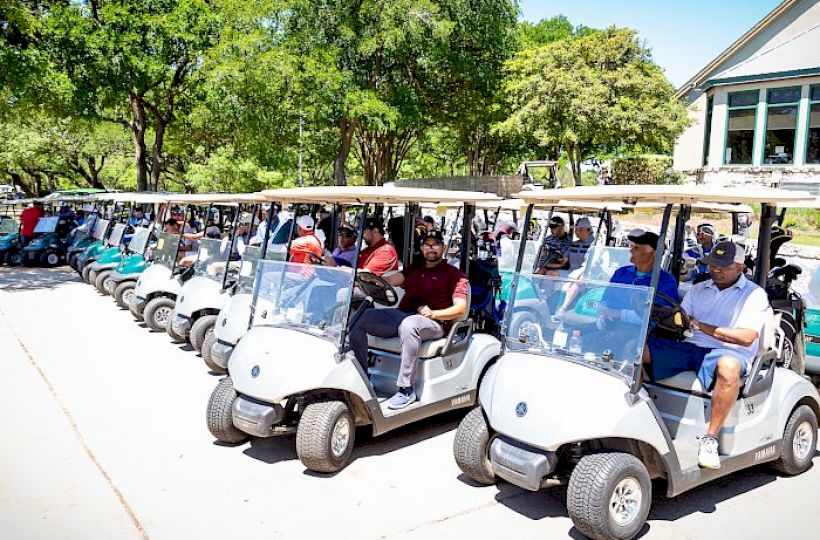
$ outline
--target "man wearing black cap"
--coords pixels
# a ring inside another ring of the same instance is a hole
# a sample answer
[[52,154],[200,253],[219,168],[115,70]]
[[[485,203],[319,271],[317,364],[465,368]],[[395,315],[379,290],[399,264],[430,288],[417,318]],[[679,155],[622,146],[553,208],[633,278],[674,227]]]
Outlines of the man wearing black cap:
[[398,256],[394,247],[387,242],[384,236],[384,221],[380,218],[374,217],[370,217],[365,220],[363,235],[363,240],[368,244],[367,248],[363,249],[359,255],[358,268],[362,269],[366,269],[380,276],[386,272],[398,269]]
[[744,276],[745,251],[742,246],[728,241],[717,243],[711,253],[705,257],[711,279],[694,285],[680,305],[690,318],[693,335],[682,342],[653,338],[648,341],[649,357],[655,380],[663,379],[684,371],[696,371],[704,390],[712,389],[712,409],[708,431],[700,440],[698,460],[701,467],[716,469],[720,468],[717,438],[728,414],[738,395],[740,378],[746,374],[757,353],[758,339],[770,308],[768,299],[764,290]]
[[417,400],[413,387],[421,342],[438,339],[443,336],[449,321],[460,319],[467,313],[468,278],[456,268],[446,263],[443,258],[445,247],[441,233],[437,231],[427,231],[422,239],[421,248],[425,263],[415,267],[405,268],[403,272],[391,275],[385,279],[393,286],[403,286],[405,293],[397,308],[366,310],[351,329],[349,336],[351,347],[357,359],[366,371],[367,367],[368,334],[384,338],[399,337],[401,342],[401,365],[397,381],[398,391],[388,402],[389,409],[402,409]]
[[550,235],[545,238],[541,257],[538,263],[537,274],[546,274],[557,275],[559,270],[568,268],[569,260],[568,256],[571,246],[571,236],[566,232],[564,219],[559,216],[553,216],[549,222]]
[[355,228],[347,224],[343,224],[339,227],[337,239],[337,245],[331,255],[324,258],[326,264],[330,266],[343,266],[352,267],[355,261],[356,247],[356,240],[357,236]]

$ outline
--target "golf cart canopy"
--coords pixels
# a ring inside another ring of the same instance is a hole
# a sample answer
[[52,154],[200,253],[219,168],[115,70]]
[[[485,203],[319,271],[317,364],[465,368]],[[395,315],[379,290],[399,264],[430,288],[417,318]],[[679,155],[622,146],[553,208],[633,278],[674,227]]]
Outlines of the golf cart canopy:
[[209,204],[227,206],[237,205],[243,203],[256,203],[265,202],[266,199],[255,193],[239,193],[235,194],[221,193],[180,194],[169,194],[164,195],[163,202],[188,204],[195,205],[207,205]]
[[154,203],[162,203],[168,201],[167,194],[152,192],[133,192],[129,193],[125,192],[118,192],[116,193],[104,193],[96,196],[91,200],[102,201],[107,201],[115,203],[126,202],[151,204]]
[[577,187],[558,189],[525,191],[515,195],[527,203],[539,205],[556,203],[563,199],[576,200],[589,200],[604,203],[612,201],[618,201],[628,204],[636,204],[640,202],[695,205],[702,203],[763,203],[773,205],[811,200],[813,196],[806,192],[762,187],[748,187],[720,188],[719,190],[712,186],[696,185],[650,185],[648,186],[613,186]]
[[778,205],[779,208],[785,208],[789,209],[794,208],[820,209],[820,197],[816,197],[811,200],[805,200],[796,202],[780,203]]
[[319,186],[315,187],[291,188],[275,190],[267,190],[260,192],[267,200],[274,201],[290,200],[308,203],[313,202],[335,202],[344,204],[365,203],[400,204],[409,203],[435,203],[439,204],[454,203],[462,204],[467,203],[476,203],[503,200],[496,195],[482,192],[458,191],[388,186]]

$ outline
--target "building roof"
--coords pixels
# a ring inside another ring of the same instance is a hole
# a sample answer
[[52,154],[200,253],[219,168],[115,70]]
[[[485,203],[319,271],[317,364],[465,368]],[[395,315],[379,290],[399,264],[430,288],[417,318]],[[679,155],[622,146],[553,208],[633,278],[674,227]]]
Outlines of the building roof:
[[676,98],[680,99],[693,89],[697,88],[702,83],[723,63],[772,25],[778,18],[800,1],[798,0],[784,0],[754,26],[679,88],[675,95]]

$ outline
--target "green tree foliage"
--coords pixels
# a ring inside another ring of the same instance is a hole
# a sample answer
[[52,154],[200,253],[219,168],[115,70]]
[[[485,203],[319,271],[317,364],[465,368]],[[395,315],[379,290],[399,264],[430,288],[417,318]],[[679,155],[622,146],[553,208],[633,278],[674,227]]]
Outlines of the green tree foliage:
[[613,177],[614,183],[622,185],[631,185],[638,184],[642,185],[661,184],[679,184],[682,180],[682,174],[672,170],[673,160],[669,155],[638,155],[613,159]]
[[684,106],[673,98],[673,88],[657,65],[652,62],[649,50],[641,45],[634,30],[611,28],[590,35],[556,42],[539,48],[521,51],[507,66],[507,76],[504,87],[511,104],[511,114],[498,128],[503,133],[526,134],[545,147],[559,146],[568,154],[576,184],[581,182],[580,162],[601,152],[669,151],[688,122]]

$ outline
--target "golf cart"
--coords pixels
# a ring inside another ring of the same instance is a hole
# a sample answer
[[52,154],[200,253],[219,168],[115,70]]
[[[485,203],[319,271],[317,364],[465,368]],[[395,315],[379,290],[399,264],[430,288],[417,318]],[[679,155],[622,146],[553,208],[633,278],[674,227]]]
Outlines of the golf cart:
[[22,250],[20,231],[20,222],[11,216],[0,221],[0,262],[12,266],[20,266],[23,262]]
[[[505,323],[502,358],[489,369],[479,392],[480,406],[469,413],[460,424],[454,440],[455,461],[464,473],[479,484],[491,484],[500,478],[532,492],[551,485],[567,484],[567,510],[579,532],[593,538],[633,538],[642,528],[650,510],[652,478],[665,478],[668,498],[738,470],[769,461],[786,474],[799,474],[810,467],[817,442],[817,419],[820,414],[820,395],[806,379],[777,365],[783,335],[771,311],[761,333],[759,351],[740,387],[740,394],[718,437],[722,454],[720,469],[702,469],[698,467],[696,437],[706,433],[711,413],[710,388],[703,388],[695,372],[686,372],[661,380],[651,380],[642,370],[642,352],[648,332],[681,338],[688,333],[688,317],[678,302],[656,293],[664,252],[673,212],[685,217],[694,202],[753,202],[762,204],[755,282],[763,284],[768,271],[769,236],[776,204],[804,199],[806,194],[769,189],[717,190],[703,186],[600,186],[518,194],[532,204],[543,204],[559,197],[631,203],[638,201],[661,202],[665,205],[650,287],[598,280],[527,276],[540,290],[554,290],[566,284],[579,290],[563,316],[533,320],[511,335]],[[635,320],[614,322],[598,312],[601,306],[628,305]],[[513,283],[508,315],[517,313],[518,279]],[[603,290],[598,302],[584,300],[586,291]],[[680,234],[673,250],[680,251],[683,238]]]
[[[370,360],[369,377],[355,358],[346,340],[348,331],[366,308],[395,305],[400,295],[386,280],[366,271],[357,271],[358,254],[352,267],[332,267],[272,260],[260,260],[254,287],[251,330],[237,343],[228,363],[229,376],[221,380],[213,392],[207,408],[208,429],[220,442],[239,443],[251,436],[268,437],[295,432],[297,453],[306,468],[320,472],[337,472],[350,461],[357,426],[369,425],[377,436],[407,424],[454,409],[472,406],[483,372],[500,352],[500,342],[494,336],[474,332],[471,319],[457,321],[443,338],[422,343],[415,390],[420,400],[401,410],[388,410],[386,400],[395,393],[401,346],[398,338],[369,338]],[[383,186],[379,187],[330,187],[300,188],[263,192],[268,198],[355,206],[360,208],[357,254],[361,251],[365,219],[374,210],[377,215],[384,215],[384,204],[404,207],[404,247],[402,259],[406,265],[412,252],[413,227],[419,204],[462,201],[462,249],[459,264],[466,271],[470,252],[470,226],[475,203],[498,198],[491,194]]]
[[206,337],[213,333],[213,327],[219,312],[231,296],[238,277],[245,249],[240,254],[237,233],[240,223],[240,217],[243,213],[250,213],[251,219],[247,226],[247,238],[249,244],[255,224],[253,218],[264,200],[260,195],[248,194],[233,194],[212,202],[219,207],[225,226],[231,224],[230,232],[219,238],[203,238],[199,240],[199,248],[196,260],[193,264],[193,275],[182,287],[166,330],[173,339],[180,342],[189,340],[194,349],[201,351]]
[[69,242],[68,236],[73,228],[73,223],[62,213],[59,199],[44,200],[46,199],[39,199],[47,204],[51,202],[54,215],[39,218],[34,230],[37,235],[22,248],[21,253],[24,265],[39,265],[47,267],[54,267],[64,261]]
[[251,318],[251,308],[254,285],[260,260],[286,260],[288,251],[289,242],[293,235],[294,220],[289,212],[279,212],[277,221],[271,222],[272,213],[269,209],[265,236],[259,246],[247,246],[242,258],[241,265],[232,295],[218,313],[212,332],[206,334],[201,351],[202,357],[208,367],[215,373],[226,373],[229,359],[234,348],[239,341],[248,331]]

